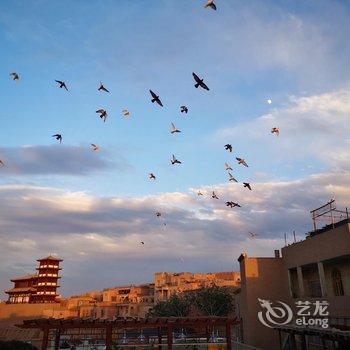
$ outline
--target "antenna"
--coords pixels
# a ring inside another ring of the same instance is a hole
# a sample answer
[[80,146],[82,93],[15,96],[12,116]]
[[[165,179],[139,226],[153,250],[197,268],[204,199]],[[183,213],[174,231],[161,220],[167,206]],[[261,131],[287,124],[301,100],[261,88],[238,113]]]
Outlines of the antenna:
[[295,230],[293,230],[294,243],[296,243],[296,237]]
[[287,238],[286,234],[284,234],[285,246],[287,246]]

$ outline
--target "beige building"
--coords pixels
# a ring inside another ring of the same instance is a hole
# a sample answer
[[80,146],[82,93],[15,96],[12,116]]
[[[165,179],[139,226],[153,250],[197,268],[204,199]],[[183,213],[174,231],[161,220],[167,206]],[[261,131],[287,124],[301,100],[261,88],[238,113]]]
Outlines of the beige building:
[[[283,247],[281,257],[279,251],[275,251],[275,256],[270,258],[263,258],[249,257],[245,254],[240,255],[239,259],[242,282],[240,291],[237,296],[237,308],[239,315],[242,319],[241,338],[245,343],[265,350],[282,349],[333,349],[333,346],[339,346],[335,349],[350,349],[350,343],[346,341],[344,333],[339,330],[348,331],[347,336],[350,338],[350,220],[346,219],[307,234],[306,239]],[[284,320],[277,317],[272,325],[280,329],[280,333],[276,330],[263,325],[258,318],[259,312],[264,319],[268,310],[259,299],[274,302],[276,306],[281,306],[281,302],[286,303],[292,311],[293,316],[292,320],[283,326],[279,326]],[[338,330],[333,330],[334,334],[330,337],[329,330],[322,327],[322,319],[328,319],[330,326]],[[323,310],[321,305],[326,305]],[[307,307],[303,312],[302,307]]]
[[225,272],[203,273],[199,273],[183,272],[179,273],[163,272],[155,273],[155,287],[154,295],[155,301],[163,301],[168,299],[173,294],[184,293],[197,290],[205,287],[209,287],[214,285],[222,287],[238,287],[240,284],[240,272]]

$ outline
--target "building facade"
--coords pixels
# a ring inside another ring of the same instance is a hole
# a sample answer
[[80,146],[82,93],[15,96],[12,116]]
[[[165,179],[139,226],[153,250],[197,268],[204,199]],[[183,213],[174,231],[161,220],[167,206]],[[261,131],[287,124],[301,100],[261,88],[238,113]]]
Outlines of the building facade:
[[214,285],[222,287],[232,287],[237,288],[240,284],[240,272],[225,272],[203,273],[179,272],[181,273],[159,272],[155,274],[155,284],[154,297],[156,302],[167,300],[173,294],[179,294],[198,290],[205,287],[209,287]]
[[[350,343],[343,339],[344,331],[350,332],[350,219],[345,219],[319,230],[314,231],[308,234],[306,239],[283,247],[281,257],[278,250],[273,258],[261,258],[249,257],[243,253],[239,259],[242,282],[240,291],[237,296],[237,309],[242,320],[241,337],[245,343],[265,350],[280,349],[334,349],[350,349]],[[289,306],[293,316],[292,320],[282,327],[281,320],[275,320],[275,324],[271,328],[264,325],[259,318],[259,313],[266,316],[270,302],[281,305],[281,301]],[[322,325],[323,319],[327,319],[328,323],[334,334],[330,336],[327,328]],[[324,318],[315,318],[315,306],[322,310]],[[304,314],[300,313],[303,306]]]

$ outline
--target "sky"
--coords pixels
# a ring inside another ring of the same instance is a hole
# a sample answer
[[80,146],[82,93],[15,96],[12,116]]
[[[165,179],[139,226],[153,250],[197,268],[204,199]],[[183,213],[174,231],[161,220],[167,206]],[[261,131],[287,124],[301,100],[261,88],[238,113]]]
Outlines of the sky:
[[[155,271],[182,271],[205,272],[238,270],[237,258],[243,251],[252,256],[268,256],[284,245],[284,234],[291,243],[293,229],[300,240],[313,228],[309,211],[335,197],[339,209],[349,205],[350,183],[350,44],[350,4],[346,1],[325,0],[309,1],[257,1],[216,0],[218,11],[204,8],[205,1],[193,0],[46,1],[2,0],[0,6],[0,158],[5,164],[0,170],[0,290],[10,288],[9,278],[34,271],[36,259],[51,253],[64,258],[60,291],[64,296],[123,284],[152,282]],[[211,90],[195,89],[192,71],[202,78]],[[239,183],[229,182],[224,162],[230,164]],[[165,107],[151,103],[150,89],[158,93]],[[108,111],[108,117],[105,123],[94,112],[102,107]],[[242,207],[232,209],[225,206],[226,201],[238,202]],[[54,80],[64,80],[69,90],[60,89]],[[177,134],[169,133],[172,121],[182,132]],[[170,165],[172,153],[181,161],[182,165]],[[245,158],[249,168],[237,164],[235,157]],[[61,133],[64,139],[60,145],[51,135]],[[280,127],[280,137],[271,134],[271,127]],[[97,91],[101,81],[111,93]],[[11,80],[11,71],[20,74],[19,82]],[[188,115],[180,113],[181,104],[189,107]],[[100,145],[100,152],[91,151],[90,143]],[[234,152],[230,153],[223,148],[226,143],[232,144]],[[126,107],[132,116],[126,119],[121,112]],[[243,188],[242,182],[250,182],[252,191]],[[158,177],[154,182],[147,177],[150,171]],[[258,233],[257,238],[251,239],[248,231]],[[213,189],[220,200],[210,197]],[[157,211],[162,213],[161,220],[154,216]],[[199,189],[204,195],[196,196]]]

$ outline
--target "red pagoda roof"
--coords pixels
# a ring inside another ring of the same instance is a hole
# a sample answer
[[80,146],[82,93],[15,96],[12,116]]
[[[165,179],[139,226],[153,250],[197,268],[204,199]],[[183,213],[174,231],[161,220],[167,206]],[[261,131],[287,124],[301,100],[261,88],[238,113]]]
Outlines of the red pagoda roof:
[[12,280],[11,278],[11,282],[19,281],[23,280],[27,280],[34,279],[38,278],[38,275],[36,274],[29,274],[22,276],[13,278]]
[[21,288],[14,288],[7,290],[5,290],[5,293],[9,294],[11,293],[32,292],[36,292],[36,289],[31,287],[23,287]]
[[48,260],[51,261],[49,260],[54,261],[62,261],[64,260],[57,257],[55,257],[51,255],[48,256],[40,259],[37,259],[37,261],[44,261]]

